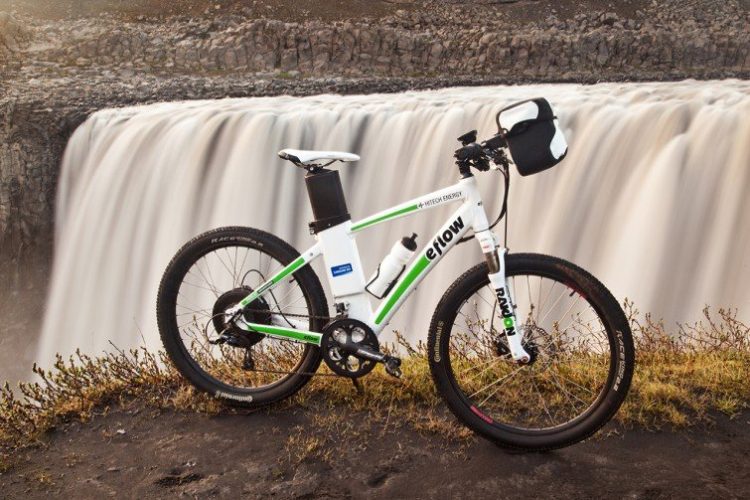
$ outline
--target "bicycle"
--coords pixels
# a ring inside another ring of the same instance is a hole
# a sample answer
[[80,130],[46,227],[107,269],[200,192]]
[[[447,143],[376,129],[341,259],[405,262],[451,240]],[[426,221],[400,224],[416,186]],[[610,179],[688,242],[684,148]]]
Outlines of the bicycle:
[[[460,178],[455,185],[424,195],[352,223],[337,170],[326,169],[331,163],[357,161],[359,157],[351,153],[290,150],[279,151],[279,156],[306,171],[305,179],[314,217],[309,227],[317,242],[301,254],[281,239],[258,229],[235,227],[215,229],[196,237],[183,246],[168,265],[160,285],[157,303],[158,324],[164,347],[178,371],[197,388],[235,406],[266,405],[295,394],[315,375],[322,359],[333,375],[359,379],[382,363],[389,374],[401,377],[400,358],[380,351],[378,336],[414,289],[457,244],[476,238],[486,259],[456,279],[445,292],[434,311],[428,333],[427,352],[432,377],[441,396],[454,415],[477,434],[502,446],[530,450],[546,450],[567,446],[591,436],[615,415],[628,392],[635,362],[631,331],[621,307],[606,287],[582,268],[558,258],[532,253],[509,254],[492,230],[504,216],[507,236],[507,203],[510,186],[510,165],[514,163],[521,175],[530,175],[557,165],[567,153],[567,145],[549,103],[542,97],[512,105],[497,113],[498,134],[479,144],[474,130],[458,138],[462,145],[454,154]],[[457,201],[461,205],[418,253],[415,233],[398,241],[370,279],[366,280],[356,242],[357,234],[376,225]],[[501,171],[506,182],[501,213],[490,225],[473,172]],[[322,255],[336,311],[331,316],[320,280],[309,264]],[[369,295],[382,299],[373,311]]]

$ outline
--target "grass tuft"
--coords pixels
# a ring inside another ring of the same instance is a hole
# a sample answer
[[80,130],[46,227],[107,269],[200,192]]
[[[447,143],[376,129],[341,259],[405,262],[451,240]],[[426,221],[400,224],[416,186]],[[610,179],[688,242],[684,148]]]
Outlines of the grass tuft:
[[[641,315],[631,302],[626,301],[625,308],[636,342],[637,365],[630,393],[615,420],[625,428],[637,426],[655,430],[666,426],[683,427],[710,420],[716,411],[734,417],[750,407],[750,326],[737,319],[737,310],[704,308],[702,320],[693,324],[679,324],[673,332],[647,314]],[[84,421],[111,406],[135,402],[149,408],[197,412],[210,415],[234,412],[209,396],[196,391],[180,377],[163,353],[151,353],[142,348],[126,351],[117,350],[102,357],[93,358],[78,352],[66,360],[59,356],[51,370],[33,366],[38,381],[20,384],[15,391],[6,383],[0,390],[0,451],[4,469],[15,449],[41,442],[42,435],[63,423],[75,420]],[[343,437],[364,442],[371,437],[369,426],[351,424],[352,413],[377,425],[382,434],[406,425],[422,433],[435,434],[452,441],[466,441],[473,435],[448,414],[433,386],[424,342],[412,347],[397,333],[397,342],[385,348],[406,353],[401,381],[391,378],[378,369],[361,381],[363,391],[357,391],[349,380],[332,377],[317,377],[296,397],[263,410],[271,413],[298,408],[318,413],[315,435],[300,427],[283,432],[290,461],[299,463],[309,458],[330,459],[330,442]],[[344,407],[347,411],[324,411]]]

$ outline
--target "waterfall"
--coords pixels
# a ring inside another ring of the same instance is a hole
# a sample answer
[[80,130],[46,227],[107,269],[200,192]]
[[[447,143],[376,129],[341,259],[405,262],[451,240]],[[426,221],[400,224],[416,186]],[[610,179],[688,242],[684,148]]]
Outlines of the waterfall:
[[[301,170],[275,156],[282,147],[351,151],[363,157],[357,164],[338,164],[353,220],[456,182],[457,174],[451,158],[459,135],[476,127],[482,139],[495,133],[494,116],[499,109],[518,100],[544,95],[554,104],[570,145],[568,156],[558,167],[528,178],[513,174],[510,201],[509,245],[511,250],[549,253],[571,260],[592,272],[621,300],[629,297],[641,309],[671,322],[697,319],[704,305],[739,307],[741,316],[748,311],[750,270],[750,81],[724,81],[629,84],[493,86],[381,95],[252,98],[168,103],[96,112],[74,132],[64,156],[58,191],[54,266],[38,361],[48,364],[55,352],[66,354],[78,348],[90,353],[139,345],[160,347],[155,317],[156,292],[163,269],[183,243],[203,230],[226,225],[253,226],[277,234],[301,251],[313,243],[306,224],[312,219]],[[387,331],[399,330],[412,340],[425,339],[430,316],[442,292],[461,272],[482,259],[476,244],[471,241],[450,254],[397,314]],[[451,205],[370,229],[358,237],[366,273],[371,272],[397,239],[416,231],[424,244],[455,207]],[[494,172],[478,175],[489,216],[494,218],[502,199],[502,177]]]

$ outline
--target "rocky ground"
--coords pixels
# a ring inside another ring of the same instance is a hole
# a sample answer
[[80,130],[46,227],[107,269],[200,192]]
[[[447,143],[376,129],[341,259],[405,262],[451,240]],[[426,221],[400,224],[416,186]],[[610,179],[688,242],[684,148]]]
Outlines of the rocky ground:
[[733,418],[717,417],[713,426],[678,432],[669,431],[621,430],[610,426],[603,436],[569,448],[543,454],[511,454],[483,440],[452,441],[436,434],[421,434],[391,421],[388,425],[367,423],[366,415],[353,414],[345,407],[330,408],[327,412],[348,415],[358,431],[339,441],[333,431],[317,439],[314,431],[302,433],[327,417],[318,410],[304,409],[211,417],[190,413],[157,412],[134,406],[113,409],[85,424],[69,423],[44,436],[41,445],[19,452],[16,465],[0,474],[3,496],[10,498],[45,498],[51,495],[72,498],[126,497],[131,498],[177,497],[206,498],[501,498],[747,498],[750,494],[750,414]]
[[434,76],[443,74],[482,75],[510,74],[528,79],[560,80],[601,79],[657,79],[725,73],[739,75],[747,73],[748,20],[746,6],[735,1],[669,2],[622,2],[618,10],[606,2],[539,2],[521,1],[510,4],[448,4],[432,1],[408,2],[396,8],[385,2],[345,7],[329,0],[321,2],[254,2],[249,8],[217,2],[200,15],[174,14],[155,17],[153,12],[136,16],[103,8],[100,14],[47,19],[23,13],[29,10],[21,8],[8,37],[15,49],[5,49],[5,72],[21,78],[64,76],[89,72],[89,76],[132,78],[143,74],[270,73],[285,77],[320,75]]

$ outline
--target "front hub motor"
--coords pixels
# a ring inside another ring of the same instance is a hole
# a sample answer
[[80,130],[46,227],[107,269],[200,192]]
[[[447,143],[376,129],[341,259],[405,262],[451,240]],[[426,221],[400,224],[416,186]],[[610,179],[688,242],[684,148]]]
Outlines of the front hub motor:
[[371,352],[379,352],[379,343],[376,335],[367,325],[360,321],[352,319],[339,319],[331,322],[323,330],[323,335],[321,339],[321,352],[326,365],[336,374],[351,378],[360,378],[373,370],[378,361],[371,359],[365,359],[356,355],[358,350],[365,350]]

